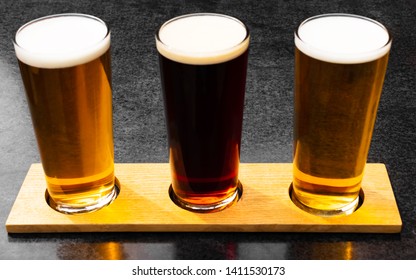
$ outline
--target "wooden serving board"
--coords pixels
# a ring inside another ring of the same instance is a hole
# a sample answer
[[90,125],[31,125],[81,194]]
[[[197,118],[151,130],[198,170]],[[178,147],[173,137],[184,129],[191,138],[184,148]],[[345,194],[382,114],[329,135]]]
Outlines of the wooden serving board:
[[59,213],[49,207],[45,200],[46,185],[41,164],[37,163],[31,166],[6,222],[6,228],[9,233],[64,232],[351,232],[374,233],[396,233],[401,231],[402,223],[386,168],[383,164],[367,164],[362,186],[364,194],[363,205],[352,214],[347,216],[329,217],[316,216],[305,212],[294,205],[289,196],[289,189],[292,179],[292,163],[241,163],[239,177],[243,187],[243,197],[234,205],[220,212],[205,214],[190,212],[180,208],[171,201],[168,192],[170,181],[169,163],[121,164],[116,164],[115,171],[121,185],[120,194],[112,204],[96,212],[77,215],[67,215]]

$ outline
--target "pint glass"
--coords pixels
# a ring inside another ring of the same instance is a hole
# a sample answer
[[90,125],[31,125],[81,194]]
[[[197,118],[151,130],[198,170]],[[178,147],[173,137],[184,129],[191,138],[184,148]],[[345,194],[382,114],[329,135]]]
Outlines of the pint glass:
[[372,136],[378,106],[386,70],[391,43],[391,37],[385,27],[376,21],[360,16],[345,14],[327,14],[310,18],[301,23],[295,33],[295,96],[293,184],[292,198],[296,204],[305,210],[320,215],[339,215],[352,213],[358,205],[362,179]]
[[80,213],[94,211],[112,202],[118,193],[118,188],[115,183],[112,123],[112,102],[110,52],[110,30],[103,21],[93,16],[78,14],[58,14],[34,20],[24,25],[17,31],[14,44],[34,128],[47,185],[46,199],[49,205],[56,210],[63,213]]
[[249,43],[249,32],[247,27],[236,18],[219,14],[189,14],[172,19],[161,26],[156,35],[156,44],[159,55],[160,69],[164,101],[169,148],[169,156],[172,183],[169,192],[172,199],[177,205],[188,210],[198,212],[211,212],[221,210],[231,205],[240,198],[242,187],[238,179],[243,112]]

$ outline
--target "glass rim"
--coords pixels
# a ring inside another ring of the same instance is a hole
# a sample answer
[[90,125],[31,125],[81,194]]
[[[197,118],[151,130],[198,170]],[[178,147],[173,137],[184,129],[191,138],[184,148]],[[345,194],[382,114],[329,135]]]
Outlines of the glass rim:
[[40,17],[29,21],[24,24],[18,28],[13,39],[13,43],[20,48],[27,50],[25,51],[30,51],[25,48],[19,45],[19,44],[16,39],[17,35],[24,29],[29,26],[35,23],[45,20],[61,17],[80,17],[92,19],[97,21],[101,23],[106,27],[107,31],[105,35],[97,44],[101,42],[107,38],[110,34],[110,28],[108,24],[103,20],[95,16],[87,14],[79,13],[61,13],[57,14],[53,14],[45,16]]
[[[208,13],[202,12],[204,13],[193,13],[181,15],[170,19],[165,22],[158,27],[155,33],[155,37],[157,44],[159,44],[171,52],[180,55],[185,55],[186,52],[190,56],[194,56],[199,58],[202,57],[208,57],[211,55],[218,53],[225,53],[230,52],[234,49],[246,44],[248,49],[248,42],[250,38],[250,30],[248,26],[242,21],[238,18],[233,16],[217,13]],[[237,43],[229,47],[219,50],[214,51],[194,52],[185,51],[172,47],[168,44],[163,41],[160,37],[160,32],[163,28],[171,23],[185,18],[196,17],[202,17],[204,16],[213,16],[225,18],[235,21],[239,24],[245,29],[246,33],[243,39]],[[244,52],[246,49],[244,47]]]
[[[47,59],[46,65],[54,63],[50,62],[54,60],[61,61],[69,59],[65,59],[65,54],[70,56],[79,53],[80,50],[66,52],[58,54],[55,53],[51,54],[44,52],[40,52],[34,51],[29,48],[20,45],[17,39],[19,33],[28,27],[39,22],[56,18],[67,17],[79,18],[83,18],[96,21],[101,24],[105,27],[105,33],[103,37],[98,40],[94,42],[83,50],[87,52],[96,48],[101,48],[101,45],[105,46],[110,43],[111,30],[109,24],[100,18],[92,15],[80,13],[59,13],[40,17],[29,21],[24,24],[17,29],[14,36],[12,41],[16,51],[23,55],[24,57],[31,56],[35,57],[36,64],[39,63],[39,57],[42,56]],[[49,68],[47,65],[43,68]],[[73,64],[78,66],[78,63]]]
[[[316,50],[320,52],[324,51],[329,54],[333,54],[339,56],[346,56],[353,55],[362,57],[362,56],[386,49],[380,57],[388,53],[391,47],[392,40],[392,36],[390,32],[386,27],[386,26],[376,20],[372,19],[368,17],[354,14],[346,13],[327,13],[313,16],[306,19],[301,22],[295,30],[294,34],[295,36],[295,41],[298,40],[303,44],[309,48]],[[376,25],[382,29],[386,32],[388,38],[385,44],[381,45],[381,46],[369,51],[358,52],[353,54],[345,54],[333,53],[319,48],[314,46],[307,42],[300,36],[299,31],[304,25],[311,21],[322,18],[326,18],[327,17],[344,17],[355,18],[367,21],[372,23]],[[372,61],[376,59],[367,60]]]

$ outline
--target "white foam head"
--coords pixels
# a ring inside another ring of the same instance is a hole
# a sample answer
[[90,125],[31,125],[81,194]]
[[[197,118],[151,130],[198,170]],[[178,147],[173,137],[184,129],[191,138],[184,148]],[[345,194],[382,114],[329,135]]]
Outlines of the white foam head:
[[97,18],[92,16],[80,14],[60,14],[49,16],[34,20],[24,25],[17,31],[14,43],[17,58],[21,61],[29,65],[42,68],[61,68],[74,66],[88,62],[100,56],[107,51],[110,46],[110,35],[108,27],[104,22]]
[[249,32],[246,26],[240,21],[232,17],[219,14],[211,14],[193,14],[181,16],[173,19],[161,26],[156,36],[156,45],[159,53],[171,60],[183,63],[200,65],[221,63],[232,59],[240,55],[247,50],[249,43]]
[[295,33],[295,44],[298,49],[304,53],[317,59],[329,62],[348,64],[369,62],[385,55],[390,50],[391,44],[391,38],[386,28],[379,23],[371,19],[359,16],[346,14],[328,14],[314,17],[304,21],[299,27]]

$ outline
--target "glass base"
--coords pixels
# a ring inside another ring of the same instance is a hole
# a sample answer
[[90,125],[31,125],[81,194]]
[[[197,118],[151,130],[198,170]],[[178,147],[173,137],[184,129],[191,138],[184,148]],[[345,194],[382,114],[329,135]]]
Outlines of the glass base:
[[96,211],[112,203],[120,192],[120,184],[117,178],[115,178],[113,191],[106,196],[102,198],[96,203],[91,205],[87,205],[82,207],[75,207],[71,205],[60,204],[56,204],[56,203],[49,194],[46,189],[45,198],[47,203],[50,207],[58,212],[65,214],[77,214],[88,213]]
[[214,204],[203,205],[197,204],[193,204],[186,202],[181,199],[175,194],[173,190],[172,185],[170,185],[169,190],[169,195],[172,201],[178,206],[186,210],[199,213],[208,213],[217,212],[225,209],[231,206],[237,202],[241,198],[243,191],[243,187],[239,180],[235,191],[232,195],[225,199],[221,201]]
[[314,215],[326,217],[338,216],[349,215],[356,211],[362,204],[364,199],[364,194],[362,190],[360,190],[358,197],[348,204],[339,209],[327,210],[312,208],[304,204],[300,201],[298,199],[295,194],[293,190],[293,186],[291,185],[289,189],[289,194],[290,198],[295,205],[306,212],[310,213]]

